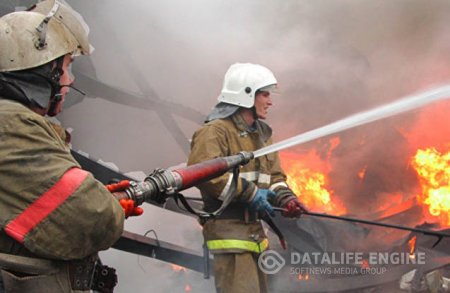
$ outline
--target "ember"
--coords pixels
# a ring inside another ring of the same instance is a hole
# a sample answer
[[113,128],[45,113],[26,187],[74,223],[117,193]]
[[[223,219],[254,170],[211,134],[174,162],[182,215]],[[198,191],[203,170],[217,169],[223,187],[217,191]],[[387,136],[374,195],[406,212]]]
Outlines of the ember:
[[361,264],[361,268],[363,269],[367,269],[371,267],[370,266],[368,259],[363,259]]
[[299,274],[298,276],[298,280],[302,280],[305,281],[309,280],[309,274],[303,274],[305,275]]
[[416,236],[413,236],[408,242],[410,258],[413,259],[415,258],[416,240]]
[[358,172],[358,176],[360,179],[364,179],[367,168],[367,166],[365,166]]
[[179,272],[182,271],[186,272],[186,268],[185,267],[173,264],[171,264],[172,270],[175,271]]

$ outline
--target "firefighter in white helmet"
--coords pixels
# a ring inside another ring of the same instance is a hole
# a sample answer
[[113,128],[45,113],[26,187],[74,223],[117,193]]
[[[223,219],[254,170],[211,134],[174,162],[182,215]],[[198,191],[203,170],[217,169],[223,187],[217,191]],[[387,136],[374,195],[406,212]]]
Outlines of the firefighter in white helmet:
[[88,292],[93,288],[101,292],[111,292],[117,280],[113,268],[99,267],[97,252],[109,248],[122,234],[125,216],[140,214],[141,210],[130,208],[124,213],[124,209],[105,187],[89,173],[83,170],[71,155],[66,143],[68,138],[63,129],[51,123],[45,116],[54,116],[60,112],[67,93],[74,82],[69,67],[76,55],[89,55],[92,50],[88,41],[88,28],[80,15],[64,2],[55,0],[45,0],[26,11],[9,13],[0,18],[0,257],[0,292]]
[[[267,278],[257,265],[257,256],[268,247],[268,240],[259,219],[259,215],[273,214],[273,206],[285,208],[284,217],[299,217],[305,209],[286,182],[286,177],[280,166],[278,153],[272,153],[255,159],[241,168],[234,200],[219,217],[205,222],[203,232],[208,248],[214,255],[214,273],[217,292],[268,292]],[[272,129],[262,120],[267,118],[269,108],[272,106],[272,96],[277,87],[277,80],[271,71],[264,66],[248,63],[235,63],[229,68],[225,75],[222,89],[218,99],[219,103],[215,106],[206,120],[206,124],[193,135],[188,165],[218,157],[236,154],[241,151],[254,151],[272,143]],[[231,185],[232,175],[228,173],[199,186],[206,211],[211,212],[219,208]]]

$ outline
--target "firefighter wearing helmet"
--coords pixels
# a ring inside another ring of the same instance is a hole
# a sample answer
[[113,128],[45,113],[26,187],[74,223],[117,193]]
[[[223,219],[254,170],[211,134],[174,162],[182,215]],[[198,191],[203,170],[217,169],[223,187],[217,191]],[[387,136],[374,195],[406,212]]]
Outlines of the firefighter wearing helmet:
[[[71,155],[67,144],[67,137],[62,129],[49,121],[45,116],[54,116],[60,112],[67,93],[73,82],[69,66],[77,55],[89,55],[92,50],[88,40],[88,28],[81,16],[65,3],[57,0],[44,0],[26,11],[9,13],[0,18],[0,213],[0,292],[89,292],[91,288],[104,292],[111,292],[117,280],[113,269],[99,266],[97,252],[109,248],[122,234],[125,216],[140,213],[134,209],[125,214],[121,205],[102,184],[89,173],[83,170]],[[94,277],[98,275],[99,268],[107,270],[100,288]]]
[[[285,175],[280,166],[278,153],[271,153],[256,159],[241,168],[233,202],[227,207],[221,215],[206,222],[203,227],[203,232],[208,248],[214,255],[214,273],[217,292],[268,292],[266,275],[258,268],[257,259],[259,254],[268,248],[268,241],[260,221],[260,217],[273,213],[273,206],[285,208],[284,217],[299,217],[305,209],[287,184]],[[266,119],[269,107],[272,106],[272,95],[277,86],[277,80],[271,71],[265,67],[257,64],[243,63],[235,63],[229,68],[225,75],[222,89],[218,99],[218,103],[207,118],[205,125],[193,134],[188,165],[218,157],[236,154],[241,151],[254,151],[272,143],[272,129],[261,120]],[[205,210],[211,212],[220,207],[223,199],[231,187],[232,175],[228,173],[198,186],[201,192]]]

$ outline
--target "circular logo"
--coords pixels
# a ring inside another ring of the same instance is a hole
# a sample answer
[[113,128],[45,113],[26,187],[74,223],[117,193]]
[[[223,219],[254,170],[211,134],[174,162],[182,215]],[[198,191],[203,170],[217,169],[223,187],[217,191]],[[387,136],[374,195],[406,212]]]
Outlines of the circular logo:
[[285,261],[283,257],[277,252],[273,250],[268,250],[262,253],[261,253],[258,259],[258,265],[261,271],[267,274],[274,274],[278,273],[285,264]]

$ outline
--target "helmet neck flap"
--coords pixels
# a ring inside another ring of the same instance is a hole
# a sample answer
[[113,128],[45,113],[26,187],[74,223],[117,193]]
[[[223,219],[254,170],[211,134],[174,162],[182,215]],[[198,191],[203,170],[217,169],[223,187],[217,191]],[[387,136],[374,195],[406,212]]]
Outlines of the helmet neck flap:
[[60,78],[63,73],[62,64],[63,66],[64,55],[51,62],[34,68],[24,70],[7,72],[0,72],[0,94],[3,98],[15,100],[27,106],[32,107],[36,106],[43,109],[48,109],[47,114],[50,116],[54,116],[54,112],[57,104],[61,99],[60,90],[61,92]]

